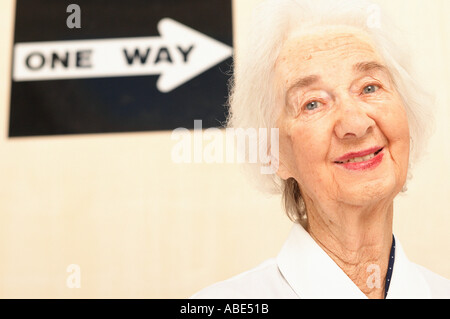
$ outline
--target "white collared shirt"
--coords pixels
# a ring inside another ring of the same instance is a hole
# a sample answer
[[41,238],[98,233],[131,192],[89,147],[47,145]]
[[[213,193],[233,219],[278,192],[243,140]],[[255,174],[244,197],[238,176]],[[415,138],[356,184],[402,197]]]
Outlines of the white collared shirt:
[[[222,299],[234,298],[257,299],[298,298],[368,298],[312,238],[302,226],[295,224],[287,240],[276,258],[270,259],[253,269],[221,282],[215,284],[202,290],[191,297],[209,299],[217,298]],[[396,237],[395,262],[387,299],[402,298],[450,298],[450,281],[408,260]]]

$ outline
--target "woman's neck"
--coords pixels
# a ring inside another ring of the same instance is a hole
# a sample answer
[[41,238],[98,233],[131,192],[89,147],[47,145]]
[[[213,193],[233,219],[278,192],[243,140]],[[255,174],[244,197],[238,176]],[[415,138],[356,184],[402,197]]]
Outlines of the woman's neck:
[[308,223],[307,230],[311,236],[358,287],[368,298],[384,298],[384,287],[392,241],[393,203],[362,208],[350,206],[324,210],[323,207],[315,207],[307,203],[308,215]]

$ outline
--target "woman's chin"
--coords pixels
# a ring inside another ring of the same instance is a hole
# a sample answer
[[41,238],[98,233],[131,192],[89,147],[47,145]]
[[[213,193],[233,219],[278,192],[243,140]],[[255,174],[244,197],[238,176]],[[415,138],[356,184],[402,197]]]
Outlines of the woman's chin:
[[[390,156],[385,156],[382,162],[370,167],[364,167],[361,169],[349,169],[346,167],[337,167],[339,172],[335,173],[335,180],[338,181],[340,194],[345,198],[356,205],[363,205],[366,203],[371,203],[388,199],[393,199],[402,190],[406,177],[406,171],[404,175],[396,167]],[[351,168],[358,168],[356,165]]]
[[340,201],[348,203],[357,206],[371,205],[384,202],[387,200],[391,201],[401,191],[402,187],[396,180],[394,176],[386,176],[382,178],[365,181],[361,181],[353,183],[349,183],[340,187],[341,199]]

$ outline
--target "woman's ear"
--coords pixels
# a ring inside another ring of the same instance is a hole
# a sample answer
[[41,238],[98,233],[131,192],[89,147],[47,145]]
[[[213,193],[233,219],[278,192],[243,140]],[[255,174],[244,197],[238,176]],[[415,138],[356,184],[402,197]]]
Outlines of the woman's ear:
[[279,163],[278,167],[277,174],[280,178],[284,180],[288,180],[289,178],[293,177],[292,174],[289,169],[284,163],[285,162],[280,159],[279,158]]
[[279,134],[277,148],[277,159],[278,165],[277,174],[280,178],[284,180],[288,180],[289,178],[294,177],[288,164],[291,159],[288,155],[293,153],[290,145],[288,136],[286,133],[287,129],[286,126],[279,126]]

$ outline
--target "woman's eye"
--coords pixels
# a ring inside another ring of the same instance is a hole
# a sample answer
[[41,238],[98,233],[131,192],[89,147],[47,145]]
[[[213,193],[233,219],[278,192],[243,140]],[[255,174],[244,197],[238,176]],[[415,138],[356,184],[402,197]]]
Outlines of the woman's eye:
[[370,86],[366,86],[363,90],[363,94],[370,94],[376,92],[380,87],[376,85],[368,85]]
[[321,106],[322,103],[317,101],[314,101],[309,103],[305,106],[306,110],[312,111],[316,109]]

